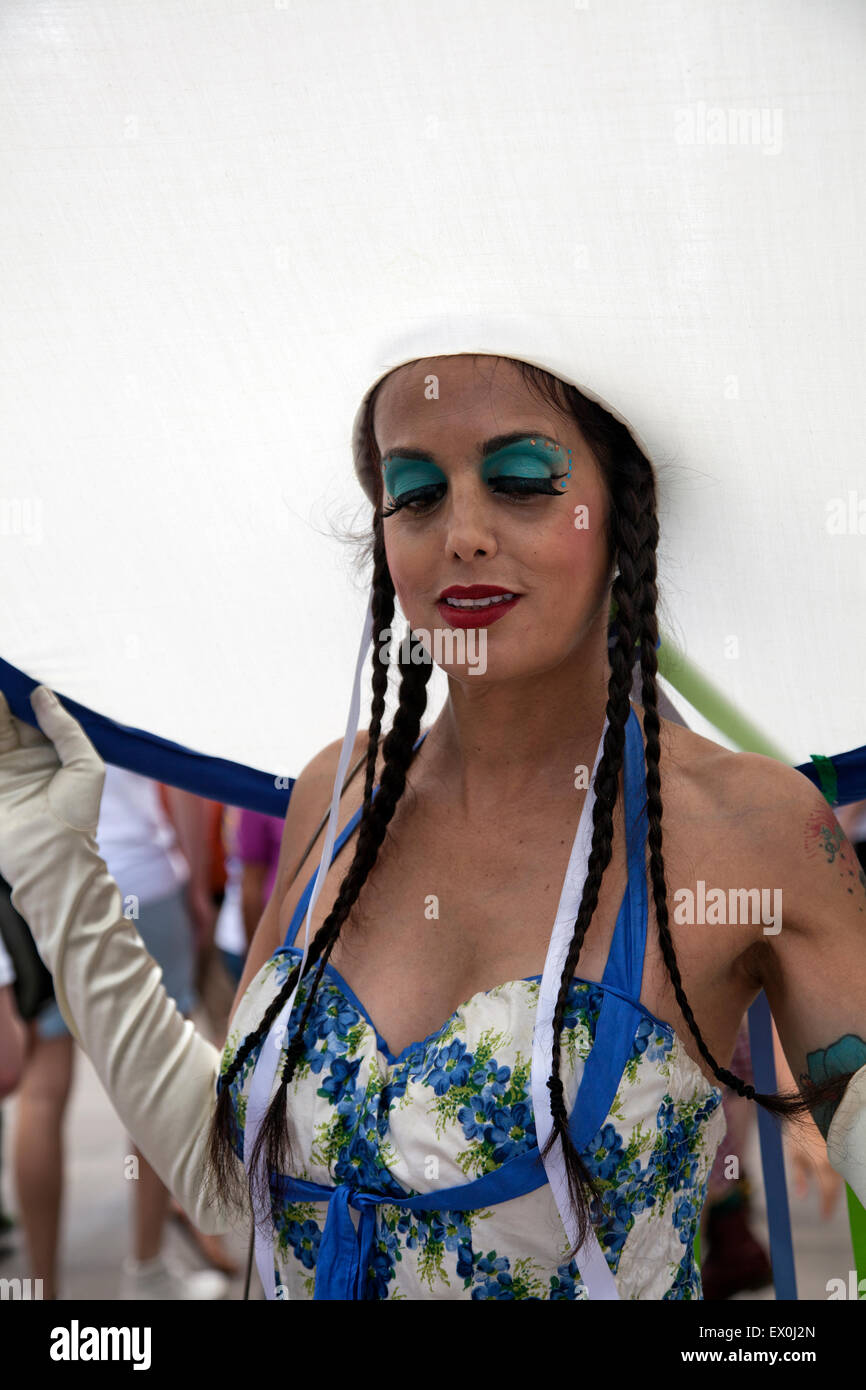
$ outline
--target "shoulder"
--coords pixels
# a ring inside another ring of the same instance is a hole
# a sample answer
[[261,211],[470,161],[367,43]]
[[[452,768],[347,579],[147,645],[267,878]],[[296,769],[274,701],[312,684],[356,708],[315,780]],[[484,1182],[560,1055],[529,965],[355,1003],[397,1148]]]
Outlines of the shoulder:
[[670,782],[683,794],[688,793],[707,810],[726,817],[778,814],[782,809],[797,812],[825,809],[832,816],[829,806],[820,791],[811,780],[789,765],[761,754],[731,750],[681,725],[662,719],[660,737],[662,775],[666,770]]
[[[343,739],[339,737],[318,751],[303,768],[294,783],[289,803],[289,815],[294,810],[294,820],[312,818],[309,833],[330,805]],[[359,759],[365,755],[368,747],[369,732],[366,728],[358,732],[350,756],[346,774],[351,773]],[[361,804],[364,781],[364,768],[362,764],[343,796],[342,805],[353,804],[357,792],[357,805]]]
[[[314,754],[295,779],[292,789],[283,829],[280,862],[280,892],[303,863],[307,846],[322,818],[329,810],[343,739],[339,737]],[[345,812],[348,807],[351,814],[361,804],[364,782],[363,764],[341,799],[341,820],[345,819]],[[362,729],[356,735],[346,774],[367,751],[370,730]]]
[[843,835],[831,807],[815,784],[794,767],[758,753],[732,751],[684,727],[662,720],[660,737],[663,810],[667,821],[666,784],[682,830],[715,847],[731,869],[761,867],[763,874],[788,883],[802,879],[823,843],[838,842]]

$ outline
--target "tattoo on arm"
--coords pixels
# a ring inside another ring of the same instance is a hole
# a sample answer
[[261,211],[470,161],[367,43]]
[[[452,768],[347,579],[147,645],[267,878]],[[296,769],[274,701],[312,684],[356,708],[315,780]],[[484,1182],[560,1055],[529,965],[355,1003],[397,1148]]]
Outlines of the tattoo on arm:
[[[866,1062],[866,1039],[850,1033],[841,1037],[828,1048],[808,1053],[806,1059],[810,1079],[817,1083],[839,1076],[857,1072]],[[840,1098],[835,1101],[828,1101],[817,1104],[812,1111],[815,1122],[825,1139]]]
[[[824,810],[816,810],[810,816],[807,822],[804,839],[804,850],[807,858],[819,860],[834,866],[844,882],[848,893],[857,897],[859,911],[866,914],[866,875],[850,843],[828,805]],[[862,892],[857,894],[858,881]]]

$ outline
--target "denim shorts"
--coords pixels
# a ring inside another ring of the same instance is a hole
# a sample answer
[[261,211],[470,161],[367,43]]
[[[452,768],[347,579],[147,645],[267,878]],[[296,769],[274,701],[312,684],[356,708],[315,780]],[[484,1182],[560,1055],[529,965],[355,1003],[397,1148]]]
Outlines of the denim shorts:
[[[139,905],[139,918],[133,920],[148,952],[163,969],[162,983],[182,1014],[189,1014],[197,1003],[195,987],[195,956],[191,922],[186,903],[186,885],[169,896]],[[35,1017],[37,1035],[44,1040],[71,1036],[56,1001],[51,999]]]

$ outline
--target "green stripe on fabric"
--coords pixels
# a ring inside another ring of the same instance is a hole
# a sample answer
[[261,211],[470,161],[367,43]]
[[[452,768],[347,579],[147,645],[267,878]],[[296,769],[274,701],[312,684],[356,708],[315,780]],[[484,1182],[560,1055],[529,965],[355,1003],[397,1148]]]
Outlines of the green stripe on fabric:
[[658,655],[659,673],[702,715],[741,750],[763,754],[791,766],[793,762],[771,739],[750,720],[680,651],[666,635],[662,634]]
[[816,754],[810,754],[810,758],[815,765],[820,783],[820,788],[825,798],[832,806],[836,804],[838,796],[837,772],[831,758]]
[[848,1202],[848,1210],[855,1267],[857,1273],[858,1285],[861,1280],[866,1280],[866,1210],[850,1187],[846,1183],[846,1190]]

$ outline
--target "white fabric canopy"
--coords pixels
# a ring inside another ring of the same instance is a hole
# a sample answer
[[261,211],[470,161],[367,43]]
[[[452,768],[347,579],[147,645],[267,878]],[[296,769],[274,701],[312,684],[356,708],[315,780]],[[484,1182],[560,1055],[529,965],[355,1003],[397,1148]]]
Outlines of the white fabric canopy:
[[[866,570],[863,368],[866,90],[863,9],[849,0],[658,1],[472,0],[337,0],[251,5],[7,0],[0,15],[3,188],[2,411],[5,452],[2,510],[0,656],[38,680],[115,720],[244,764],[295,777],[312,754],[343,731],[368,583],[330,528],[369,526],[370,509],[352,470],[352,423],[363,394],[384,370],[410,357],[450,351],[505,351],[562,372],[629,421],[660,471],[662,630],[797,763],[866,742],[863,618]],[[437,672],[431,714],[445,688]]]

